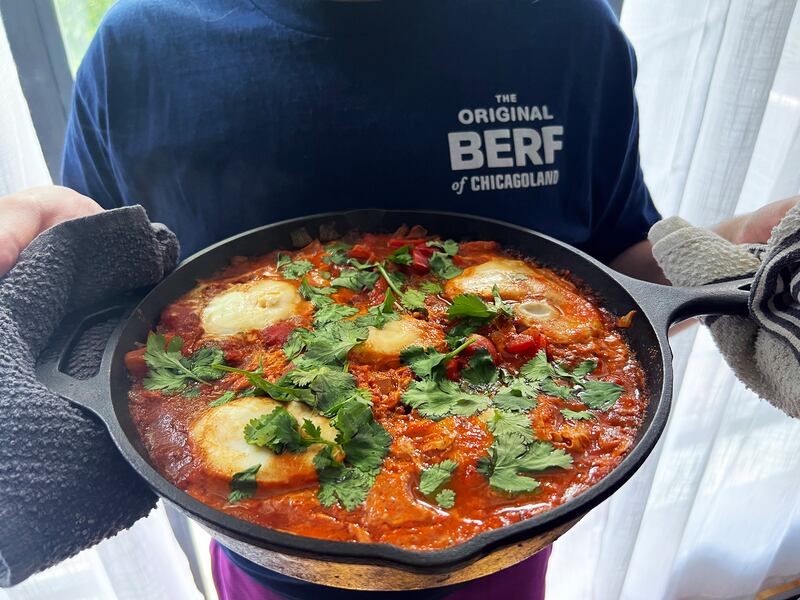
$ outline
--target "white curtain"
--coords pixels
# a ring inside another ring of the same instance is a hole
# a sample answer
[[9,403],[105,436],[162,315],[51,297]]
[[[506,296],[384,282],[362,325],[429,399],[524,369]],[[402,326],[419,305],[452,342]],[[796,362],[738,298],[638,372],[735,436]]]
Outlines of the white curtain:
[[[750,599],[765,589],[800,578],[800,421],[792,420],[744,388],[725,365],[706,330],[696,327],[671,339],[676,360],[675,402],[665,435],[645,465],[615,496],[593,511],[555,545],[547,580],[549,599]],[[641,119],[641,152],[645,177],[664,216],[676,214],[705,227],[734,214],[750,211],[771,201],[800,193],[800,1],[784,0],[625,0],[621,23],[637,52],[640,73],[637,88]]]
[[[174,538],[163,508],[160,504],[148,517],[139,521],[130,529],[47,570],[8,590],[0,590],[0,600],[178,600],[202,598],[193,581],[187,560]],[[0,195],[51,182],[21,88],[4,29],[0,22]]]

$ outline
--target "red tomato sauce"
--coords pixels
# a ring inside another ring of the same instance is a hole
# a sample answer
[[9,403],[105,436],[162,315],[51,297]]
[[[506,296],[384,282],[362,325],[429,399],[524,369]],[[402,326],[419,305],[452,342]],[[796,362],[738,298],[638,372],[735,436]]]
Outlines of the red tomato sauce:
[[[616,325],[618,317],[603,310],[597,300],[572,282],[567,275],[548,270],[525,258],[537,277],[566,297],[565,310],[596,311],[600,326],[591,334],[568,339],[508,320],[478,332],[493,344],[499,366],[514,372],[542,347],[551,360],[575,364],[590,357],[599,362],[592,376],[624,386],[624,393],[608,411],[594,411],[596,419],[570,420],[561,415],[560,409],[586,410],[582,402],[539,394],[537,406],[528,413],[536,436],[572,454],[572,469],[554,469],[532,474],[541,485],[535,492],[510,495],[491,488],[476,466],[494,440],[481,416],[449,417],[433,422],[402,403],[401,395],[415,376],[407,366],[348,363],[348,369],[360,386],[371,391],[374,417],[392,437],[391,447],[366,501],[353,511],[321,505],[316,496],[318,485],[305,482],[303,487],[230,504],[224,492],[208,482],[188,435],[193,420],[213,409],[207,405],[227,390],[242,390],[250,385],[242,375],[230,374],[208,385],[197,386],[195,394],[168,394],[144,389],[141,378],[146,369],[134,354],[127,363],[131,372],[130,410],[153,465],[172,483],[210,506],[268,528],[322,539],[388,543],[411,549],[437,549],[463,542],[482,532],[515,523],[560,505],[590,488],[616,467],[631,448],[646,409],[643,372]],[[186,355],[206,345],[221,347],[228,365],[253,370],[261,359],[265,378],[274,381],[292,368],[281,347],[294,327],[311,327],[312,310],[258,330],[225,337],[206,337],[200,316],[207,301],[231,285],[265,277],[282,279],[276,267],[277,251],[259,258],[236,258],[231,265],[164,309],[156,331],[182,337]],[[456,493],[457,502],[447,511],[418,491],[420,471],[447,458],[458,463],[448,487]],[[351,255],[362,261],[381,260],[403,245],[423,244],[430,238],[413,231],[408,236],[350,235]],[[312,286],[326,286],[343,268],[324,262],[325,246],[316,241],[301,250],[282,254],[312,262],[314,269],[305,276]],[[462,242],[453,262],[463,269],[496,258],[517,258],[490,241]],[[364,310],[383,301],[387,283],[380,278],[373,288],[358,293],[344,288],[332,295],[336,301]],[[426,298],[427,315],[418,315],[446,331],[451,325],[446,314],[450,301],[440,293]],[[407,286],[417,288],[422,281],[446,283],[424,268],[426,257],[417,251],[411,264],[399,268],[405,272]],[[300,279],[285,281],[299,286]]]

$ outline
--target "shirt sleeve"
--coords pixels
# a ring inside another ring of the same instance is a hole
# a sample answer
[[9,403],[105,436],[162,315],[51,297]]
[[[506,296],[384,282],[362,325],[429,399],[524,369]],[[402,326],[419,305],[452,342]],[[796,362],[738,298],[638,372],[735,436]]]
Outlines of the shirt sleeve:
[[61,180],[62,184],[90,197],[107,209],[124,205],[119,183],[115,177],[109,150],[108,138],[106,94],[107,84],[105,69],[107,59],[101,33],[97,33],[82,62],[77,74],[73,92],[72,104],[67,126],[62,161]]
[[605,263],[609,262],[627,248],[646,239],[650,227],[661,218],[646,186],[640,164],[638,108],[634,92],[637,65],[633,49],[615,21],[609,28],[608,47],[600,76],[600,90],[597,96],[597,126],[593,144],[593,154],[597,159],[593,166],[593,213],[591,237],[585,247],[586,251]]

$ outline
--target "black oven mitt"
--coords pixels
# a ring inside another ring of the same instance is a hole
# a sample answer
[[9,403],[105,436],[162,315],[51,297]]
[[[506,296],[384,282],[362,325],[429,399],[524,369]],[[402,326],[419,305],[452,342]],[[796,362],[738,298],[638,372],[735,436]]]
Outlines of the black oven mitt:
[[[93,415],[49,391],[35,377],[35,364],[66,314],[133,289],[155,284],[174,268],[178,257],[178,243],[174,234],[161,224],[151,224],[142,206],[132,206],[62,223],[41,234],[23,251],[17,264],[0,281],[0,586],[8,587],[122,530],[150,512],[157,499],[122,457],[102,424]],[[79,341],[67,367],[68,374],[82,379],[96,374],[110,325],[101,323]]]

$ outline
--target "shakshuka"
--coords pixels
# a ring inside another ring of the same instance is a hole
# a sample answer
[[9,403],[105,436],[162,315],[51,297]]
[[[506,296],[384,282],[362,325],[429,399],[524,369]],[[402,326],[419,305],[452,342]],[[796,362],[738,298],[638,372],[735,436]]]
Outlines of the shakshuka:
[[234,259],[229,266],[168,306],[143,346],[126,354],[131,381],[130,411],[153,464],[172,483],[212,507],[268,528],[324,539],[388,543],[411,549],[437,549],[460,543],[484,531],[515,523],[561,504],[591,487],[616,467],[632,446],[646,407],[643,373],[621,333],[635,315],[612,315],[566,273],[558,273],[490,242],[440,239],[415,226],[387,235],[351,233],[332,242],[311,241],[302,249]]

